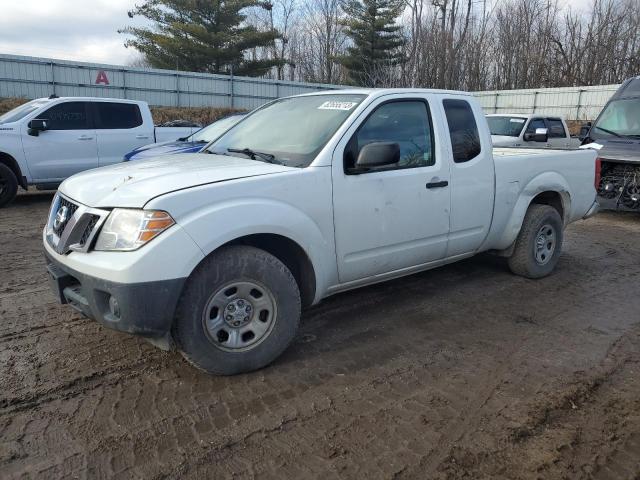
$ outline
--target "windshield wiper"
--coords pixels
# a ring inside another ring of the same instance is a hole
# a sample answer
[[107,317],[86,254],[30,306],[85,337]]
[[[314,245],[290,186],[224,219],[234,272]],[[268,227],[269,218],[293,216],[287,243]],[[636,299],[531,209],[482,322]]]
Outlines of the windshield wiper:
[[282,165],[282,162],[277,161],[274,155],[267,153],[255,151],[251,149],[247,148],[241,149],[232,148],[228,148],[227,151],[231,153],[240,153],[245,155],[254,160],[258,158],[265,161],[265,162],[275,164]]
[[594,126],[593,128],[597,129],[614,136],[620,138],[624,137],[622,135],[615,132],[598,126]]

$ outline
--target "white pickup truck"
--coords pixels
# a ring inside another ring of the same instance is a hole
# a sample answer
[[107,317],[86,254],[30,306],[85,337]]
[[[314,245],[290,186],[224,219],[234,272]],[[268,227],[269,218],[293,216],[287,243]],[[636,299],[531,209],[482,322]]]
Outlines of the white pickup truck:
[[25,189],[31,184],[43,188],[55,188],[62,181],[72,175],[85,170],[120,162],[125,154],[133,149],[150,143],[175,140],[191,135],[199,127],[155,127],[148,104],[140,101],[85,97],[52,97],[28,102],[0,116],[0,208],[12,201],[19,186]]
[[521,147],[563,149],[577,149],[580,145],[580,138],[571,136],[565,119],[561,117],[532,114],[489,114],[487,118],[492,138],[493,146],[498,147]]
[[530,278],[541,278],[553,272],[561,252],[564,228],[570,223],[593,215],[598,209],[594,184],[597,170],[595,151],[493,150],[484,112],[471,95],[456,92],[410,89],[328,91],[280,99],[253,112],[200,153],[176,160],[168,156],[93,170],[65,180],[53,201],[43,239],[52,286],[57,298],[110,328],[144,336],[165,349],[174,345],[193,365],[213,374],[233,374],[261,368],[279,356],[295,337],[302,309],[336,293],[447,264],[489,250],[508,257],[512,272]]

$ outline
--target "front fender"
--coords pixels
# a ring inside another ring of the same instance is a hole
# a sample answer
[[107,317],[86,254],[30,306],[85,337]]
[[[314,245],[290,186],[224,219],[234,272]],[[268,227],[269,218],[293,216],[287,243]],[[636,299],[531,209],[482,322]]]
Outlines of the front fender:
[[569,184],[563,176],[556,172],[544,172],[534,178],[520,190],[518,197],[510,214],[506,216],[507,219],[502,229],[502,232],[494,244],[493,248],[497,250],[501,250],[509,248],[515,241],[522,227],[525,215],[534,198],[540,194],[546,192],[555,192],[561,194],[564,216],[563,220],[566,225],[571,209],[571,192]]
[[227,201],[218,203],[192,213],[188,216],[179,220],[180,224],[202,250],[205,256],[231,241],[250,235],[259,234],[276,234],[287,238],[297,243],[306,253],[314,268],[316,279],[316,302],[328,287],[331,279],[336,275],[336,265],[332,234],[323,234],[322,229],[311,217],[292,205],[276,200],[260,198],[237,198]]

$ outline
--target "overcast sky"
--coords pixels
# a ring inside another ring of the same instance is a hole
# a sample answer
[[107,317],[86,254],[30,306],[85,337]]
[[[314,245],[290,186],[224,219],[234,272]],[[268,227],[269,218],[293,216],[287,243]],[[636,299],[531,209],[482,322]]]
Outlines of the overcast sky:
[[[123,44],[128,36],[116,33],[118,29],[135,23],[126,14],[139,0],[0,0],[0,53],[35,56],[104,63],[125,64],[138,57],[134,49],[126,49]],[[140,24],[137,16],[135,22]]]
[[[47,57],[92,62],[126,65],[139,56],[135,50],[125,48],[123,44],[127,37],[117,33],[118,29],[144,21],[136,17],[135,21],[128,18],[127,13],[136,2],[142,4],[143,0],[0,0],[0,53]],[[564,5],[581,6],[590,4],[593,0],[561,0]]]

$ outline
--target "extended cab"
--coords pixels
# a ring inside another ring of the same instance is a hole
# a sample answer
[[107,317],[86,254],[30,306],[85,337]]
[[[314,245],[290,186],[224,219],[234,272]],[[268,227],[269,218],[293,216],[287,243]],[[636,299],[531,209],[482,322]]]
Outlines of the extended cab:
[[158,128],[154,126],[150,110],[146,102],[126,100],[74,97],[53,97],[33,100],[14,109],[0,117],[0,207],[5,206],[15,197],[19,186],[25,189],[31,184],[43,188],[55,188],[61,181],[81,171],[121,162],[125,154],[135,148],[153,142],[173,140],[190,135],[197,127],[178,127]]
[[563,149],[574,149],[580,146],[579,138],[571,136],[565,119],[561,117],[547,116],[532,114],[487,114],[487,119],[492,138],[493,145],[497,147],[521,147]]
[[231,374],[257,369],[273,361],[295,337],[302,309],[335,293],[433,268],[490,250],[507,257],[512,272],[530,278],[541,278],[553,272],[561,252],[565,226],[596,213],[596,154],[591,151],[560,151],[492,148],[489,129],[479,104],[469,93],[411,89],[328,91],[276,100],[255,111],[198,154],[176,161],[170,156],[84,172],[65,181],[53,201],[43,238],[52,286],[57,298],[111,328],[140,335],[165,348],[173,345],[194,365],[210,373]]

